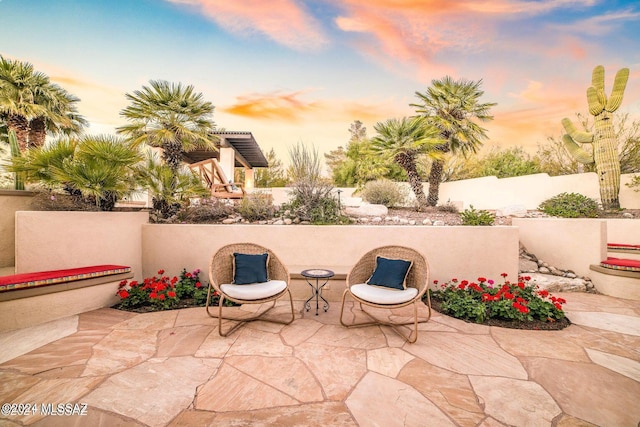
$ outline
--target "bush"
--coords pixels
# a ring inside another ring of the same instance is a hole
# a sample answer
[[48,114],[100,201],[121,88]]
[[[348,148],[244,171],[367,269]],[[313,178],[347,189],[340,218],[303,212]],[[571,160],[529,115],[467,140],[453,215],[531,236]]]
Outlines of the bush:
[[448,202],[447,204],[441,205],[436,206],[436,210],[441,211],[439,212],[455,213],[459,213],[459,211],[457,207],[452,203]]
[[551,216],[567,218],[577,218],[581,217],[592,218],[598,217],[598,205],[596,201],[578,193],[562,193],[543,202],[539,205],[538,209]]
[[470,208],[465,210],[461,213],[462,225],[479,226],[490,226],[494,224],[495,219],[495,215],[485,210],[475,210],[471,204]]
[[271,194],[261,193],[253,193],[244,197],[235,210],[245,219],[251,221],[256,221],[269,219],[275,217],[276,209],[273,205],[273,198]]
[[185,207],[179,210],[175,218],[174,222],[193,223],[214,223],[233,214],[233,207],[218,199],[201,199],[198,204]]
[[403,205],[407,199],[407,191],[405,187],[401,186],[394,182],[386,179],[379,179],[381,180],[370,181],[366,183],[360,193],[364,200],[372,204],[380,204],[389,208],[391,207]]

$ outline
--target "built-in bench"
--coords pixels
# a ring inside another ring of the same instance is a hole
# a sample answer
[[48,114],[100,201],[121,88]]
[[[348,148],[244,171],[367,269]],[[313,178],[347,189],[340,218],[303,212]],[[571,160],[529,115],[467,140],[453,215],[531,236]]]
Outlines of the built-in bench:
[[640,300],[640,260],[609,257],[605,260],[601,261],[599,265],[590,265],[591,274],[590,275],[592,280],[598,283],[597,289],[608,295],[629,299]]
[[131,267],[119,265],[96,265],[70,269],[46,271],[0,276],[0,331],[11,330],[31,326],[75,314],[113,305],[117,302],[116,294],[119,282],[133,277]]

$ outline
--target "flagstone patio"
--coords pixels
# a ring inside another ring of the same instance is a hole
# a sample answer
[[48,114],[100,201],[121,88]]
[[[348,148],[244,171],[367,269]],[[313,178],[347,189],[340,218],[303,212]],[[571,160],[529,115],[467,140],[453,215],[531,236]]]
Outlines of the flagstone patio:
[[[6,415],[4,405],[0,417],[1,426],[31,425],[36,426],[308,426],[638,426],[640,412],[640,302],[584,293],[557,294],[567,299],[566,310],[573,325],[561,331],[532,331],[504,329],[471,324],[434,313],[430,322],[422,325],[418,343],[408,345],[386,326],[348,329],[339,326],[339,307],[333,307],[326,313],[302,312],[302,302],[297,302],[299,315],[292,325],[282,326],[264,322],[252,322],[226,338],[218,336],[215,320],[208,317],[203,308],[141,314],[101,309],[27,329],[0,334],[0,403],[36,404],[37,410],[25,415]],[[86,415],[43,415],[41,404],[87,404]],[[284,315],[285,306],[274,309],[274,315]]]

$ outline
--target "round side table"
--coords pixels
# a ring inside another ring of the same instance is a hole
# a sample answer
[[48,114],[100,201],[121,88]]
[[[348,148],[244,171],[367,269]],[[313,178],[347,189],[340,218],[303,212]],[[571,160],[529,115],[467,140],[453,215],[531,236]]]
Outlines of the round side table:
[[[319,301],[321,298],[324,303],[324,310],[326,313],[329,307],[329,303],[322,295],[322,289],[334,275],[333,271],[325,269],[308,269],[301,272],[301,274],[312,288],[312,295],[305,303],[304,307],[309,311],[311,307],[310,302],[315,296],[316,306],[316,315],[318,315],[319,305]],[[320,284],[320,279],[324,279],[324,283]]]

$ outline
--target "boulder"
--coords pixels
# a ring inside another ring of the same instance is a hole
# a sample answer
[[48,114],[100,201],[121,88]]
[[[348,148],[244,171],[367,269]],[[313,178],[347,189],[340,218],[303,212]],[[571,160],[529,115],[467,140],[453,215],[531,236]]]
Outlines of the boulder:
[[537,272],[538,270],[538,266],[536,262],[522,258],[520,258],[519,265],[519,271],[522,272]]
[[584,280],[579,278],[570,278],[544,274],[536,273],[526,274],[531,277],[531,282],[537,284],[542,289],[544,289],[550,292],[584,292],[587,290],[587,286]]
[[386,206],[382,205],[374,204],[363,203],[358,207],[346,207],[345,212],[348,216],[359,217],[366,217],[370,216],[372,217],[385,216],[388,214],[388,210]]
[[527,208],[522,205],[511,205],[496,210],[496,216],[503,217],[516,217],[521,218],[526,217],[527,213]]

